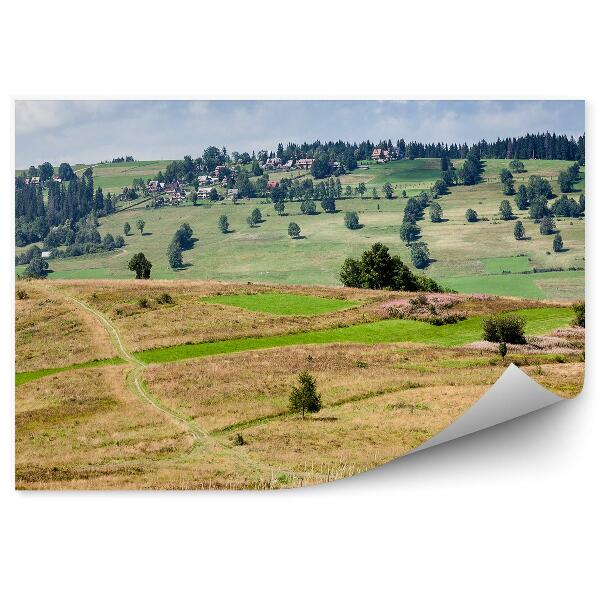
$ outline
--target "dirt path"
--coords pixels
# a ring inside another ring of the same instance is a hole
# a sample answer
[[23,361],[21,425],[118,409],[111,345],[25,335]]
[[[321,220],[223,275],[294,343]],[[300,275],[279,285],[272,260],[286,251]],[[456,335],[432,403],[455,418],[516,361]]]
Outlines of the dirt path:
[[[194,438],[194,443],[190,451],[194,450],[196,446],[227,453],[229,457],[240,465],[249,469],[262,478],[274,478],[276,470],[267,464],[256,461],[234,447],[230,446],[200,427],[194,420],[165,405],[157,398],[150,393],[144,382],[143,374],[148,365],[139,359],[127,349],[117,328],[105,315],[67,292],[59,290],[67,299],[92,315],[98,320],[107,332],[113,345],[120,357],[124,359],[131,367],[126,376],[127,385],[137,397],[147,404],[166,415],[180,426],[184,427]],[[286,475],[303,480],[308,477],[311,481],[319,480],[326,481],[330,478],[323,474],[305,471],[301,472],[277,469],[277,473]]]

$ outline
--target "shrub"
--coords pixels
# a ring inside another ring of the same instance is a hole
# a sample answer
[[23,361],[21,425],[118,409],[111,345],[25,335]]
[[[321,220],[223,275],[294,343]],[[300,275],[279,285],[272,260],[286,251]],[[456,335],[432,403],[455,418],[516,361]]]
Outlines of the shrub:
[[146,298],[140,298],[137,303],[139,308],[148,308],[150,304],[149,305],[149,300]]
[[561,234],[557,232],[553,240],[553,249],[555,253],[561,252],[563,249],[563,242]]
[[498,350],[501,357],[503,358],[506,356],[507,352],[507,347],[506,342],[502,341],[499,344],[499,348]]
[[22,289],[18,289],[16,293],[17,299],[24,300],[24,299],[28,299],[29,297],[26,291]]
[[524,318],[513,314],[498,314],[483,319],[482,323],[483,331],[483,339],[490,342],[494,342],[498,343],[502,342],[514,344],[526,344],[524,332],[526,322]]
[[233,445],[236,446],[241,446],[246,444],[246,442],[243,437],[242,434],[238,432],[239,433],[236,433],[232,441]]
[[572,307],[575,314],[575,317],[572,323],[574,326],[585,327],[585,301],[574,303]]
[[476,211],[472,209],[468,209],[465,214],[465,217],[468,222],[477,222],[478,220],[478,216]]
[[169,293],[165,292],[163,292],[156,298],[156,302],[161,305],[170,304],[174,304],[173,298],[172,297]]

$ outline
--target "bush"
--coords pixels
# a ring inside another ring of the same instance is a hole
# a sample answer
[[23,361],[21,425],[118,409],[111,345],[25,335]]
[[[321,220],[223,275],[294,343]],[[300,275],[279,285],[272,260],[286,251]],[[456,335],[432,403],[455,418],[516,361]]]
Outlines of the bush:
[[172,297],[169,293],[165,292],[163,292],[156,298],[156,302],[161,305],[170,304],[174,304],[173,298]]
[[139,308],[148,308],[150,304],[149,305],[149,300],[146,298],[140,298],[137,303]]
[[298,238],[300,235],[301,230],[299,225],[295,222],[291,222],[288,226],[288,235],[293,238]]
[[572,323],[575,326],[581,327],[585,327],[585,301],[574,303],[572,308],[574,309],[575,317]]
[[514,344],[526,344],[524,332],[526,322],[524,318],[513,314],[500,314],[484,318],[482,322],[483,332],[483,340],[498,343],[502,342]]
[[21,300],[28,299],[29,297],[26,291],[22,289],[18,289],[16,293],[16,297]]
[[478,216],[476,211],[472,209],[468,209],[465,214],[465,217],[468,222],[477,222],[478,220]]
[[246,444],[246,442],[243,437],[241,433],[237,432],[239,433],[236,433],[231,443],[235,446],[241,446]]

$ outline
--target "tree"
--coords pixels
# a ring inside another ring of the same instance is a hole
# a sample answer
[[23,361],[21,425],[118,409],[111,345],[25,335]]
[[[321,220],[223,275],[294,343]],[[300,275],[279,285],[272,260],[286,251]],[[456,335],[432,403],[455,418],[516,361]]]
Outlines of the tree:
[[500,179],[504,195],[514,195],[515,191],[514,186],[513,176],[511,172],[507,169],[502,169],[500,173]]
[[412,221],[404,221],[400,227],[400,238],[408,245],[415,241],[419,238],[420,232],[420,227]]
[[527,189],[525,185],[520,185],[518,189],[516,200],[516,205],[519,210],[525,210],[529,207],[529,203]]
[[551,215],[547,215],[542,218],[540,225],[540,233],[543,235],[552,235],[555,231],[555,225],[554,220]]
[[374,187],[372,190],[372,199],[376,200],[379,199],[379,196],[377,188]]
[[360,227],[358,214],[355,212],[346,212],[344,218],[344,223],[347,228],[353,230],[357,229]]
[[52,178],[54,171],[52,164],[48,162],[43,162],[39,167],[38,171],[42,182],[46,182]]
[[553,249],[555,253],[561,252],[563,249],[563,243],[562,236],[557,232],[553,240]]
[[525,168],[524,164],[521,160],[515,159],[514,159],[509,162],[509,167],[512,171],[517,173],[521,173],[525,172]]
[[139,230],[141,235],[143,235],[143,231],[145,226],[145,221],[142,219],[138,219],[136,222],[136,226],[138,230]]
[[482,324],[483,331],[482,336],[485,341],[496,343],[504,342],[514,344],[526,344],[525,333],[525,326],[526,322],[523,317],[512,314],[497,314],[483,319]]
[[335,213],[336,211],[336,203],[334,198],[332,197],[326,197],[321,200],[321,206],[325,212],[330,213]]
[[73,179],[75,175],[73,170],[69,163],[61,163],[58,169],[58,175],[62,182],[67,182]]
[[39,255],[34,255],[31,259],[24,272],[24,276],[37,279],[46,277],[47,272],[48,268],[48,263]]
[[299,375],[298,380],[298,386],[293,388],[289,398],[289,407],[292,412],[301,412],[303,420],[305,412],[316,413],[320,411],[322,405],[321,400],[321,395],[317,393],[316,382],[314,378],[306,371],[302,371]]
[[387,182],[383,185],[382,189],[385,196],[388,200],[392,199],[393,195],[393,188],[391,184],[392,183]]
[[300,208],[301,212],[305,214],[311,215],[316,213],[316,205],[314,201],[309,199],[302,201]]
[[140,252],[134,255],[130,260],[128,264],[129,270],[135,271],[136,275],[136,279],[150,279],[150,275],[152,266],[152,263],[146,258],[144,254]]
[[436,223],[442,222],[443,218],[443,210],[441,206],[438,202],[433,202],[430,206],[430,216],[431,222]]
[[116,246],[114,237],[110,233],[106,233],[102,241],[102,246],[106,251],[110,251],[114,250]]
[[420,275],[415,275],[404,263],[399,256],[391,256],[388,247],[380,243],[375,243],[370,249],[365,250],[359,259],[347,258],[344,262],[340,271],[340,278],[344,286],[369,289],[387,289],[401,291],[418,291],[441,292],[445,290],[431,279]]
[[280,200],[276,202],[275,202],[274,206],[275,210],[279,216],[283,215],[285,211],[285,205],[283,201],[284,200]]
[[524,240],[526,235],[524,226],[521,220],[519,220],[515,223],[514,230],[514,236],[516,240]]
[[249,216],[247,218],[247,223],[252,227],[253,227],[262,222],[262,215],[261,211],[257,208],[254,208],[251,212]]
[[362,182],[360,182],[357,187],[357,193],[360,195],[361,199],[362,199],[367,190],[366,185]]
[[325,155],[320,155],[315,158],[312,164],[311,168],[311,172],[312,176],[316,179],[322,179],[327,177],[332,174],[332,169],[330,163]]
[[182,247],[176,239],[173,239],[169,245],[167,251],[167,256],[169,264],[172,269],[179,269],[183,267],[183,262]]
[[501,219],[506,221],[511,220],[515,217],[514,216],[511,205],[509,201],[503,198],[499,206],[499,211]]
[[573,326],[581,327],[585,327],[585,301],[581,301],[573,304],[572,308],[574,309],[575,317],[572,323]]
[[229,229],[229,225],[227,216],[225,215],[220,215],[219,219],[218,220],[218,226],[220,231],[224,234],[228,233]]
[[413,264],[416,268],[423,269],[427,267],[430,262],[430,258],[428,246],[425,242],[416,242],[411,245],[411,260]]
[[130,226],[129,222],[125,222],[123,226],[123,231],[125,236],[128,236],[131,230],[131,226]]
[[547,198],[538,196],[533,198],[530,202],[529,210],[529,214],[530,218],[536,221],[541,220],[544,216],[548,214]]
[[347,185],[345,189],[345,193],[346,197],[352,197],[353,194],[353,190],[351,185]]
[[209,199],[211,202],[215,202],[220,200],[220,197],[218,192],[216,188],[211,188],[210,192],[209,193]]
[[298,238],[300,235],[301,230],[299,225],[295,222],[291,222],[288,226],[288,235],[293,238]]
[[477,222],[478,220],[478,215],[476,211],[470,208],[465,212],[465,217],[468,222]]

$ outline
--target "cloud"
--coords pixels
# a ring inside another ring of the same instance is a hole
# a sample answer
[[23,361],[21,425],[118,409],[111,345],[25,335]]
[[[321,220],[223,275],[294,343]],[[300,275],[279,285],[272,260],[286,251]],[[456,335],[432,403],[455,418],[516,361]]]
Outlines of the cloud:
[[129,153],[140,159],[163,158],[179,158],[186,154],[198,156],[207,145],[226,146],[229,150],[248,151],[271,148],[277,143],[343,139],[350,141],[392,139],[419,140],[425,142],[469,142],[547,130],[574,135],[582,134],[584,126],[584,102],[564,101],[387,101],[216,101],[212,100],[176,101],[157,100],[127,101],[84,100],[72,101],[48,100],[18,100],[16,104],[16,164],[21,167],[44,162],[96,162]]

